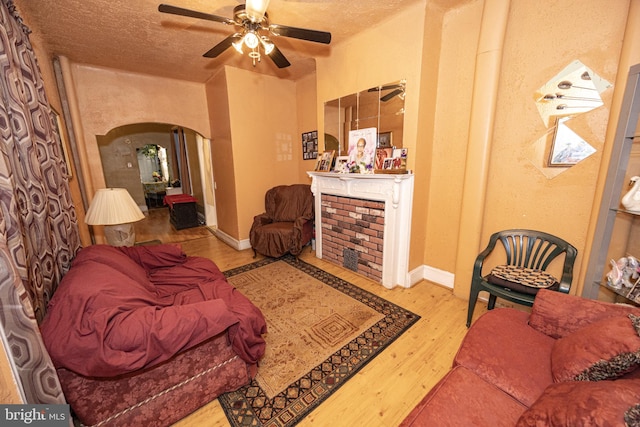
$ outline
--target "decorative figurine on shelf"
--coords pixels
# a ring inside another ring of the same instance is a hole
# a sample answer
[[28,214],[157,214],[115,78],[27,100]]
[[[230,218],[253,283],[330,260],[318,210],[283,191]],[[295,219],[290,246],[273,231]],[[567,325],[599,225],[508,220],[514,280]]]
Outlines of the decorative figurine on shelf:
[[626,210],[636,213],[640,213],[640,176],[633,176],[630,181],[629,185],[633,187],[623,196],[621,202]]
[[612,269],[607,275],[608,285],[612,288],[620,290],[623,286],[631,289],[640,276],[640,262],[633,256],[621,257],[618,261],[611,259],[610,262]]

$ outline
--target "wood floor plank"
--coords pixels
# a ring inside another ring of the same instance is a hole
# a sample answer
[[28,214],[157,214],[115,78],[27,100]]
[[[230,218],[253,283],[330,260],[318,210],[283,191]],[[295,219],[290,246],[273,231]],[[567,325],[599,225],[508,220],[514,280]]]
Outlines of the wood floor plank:
[[[359,425],[387,427],[398,425],[422,398],[450,368],[455,354],[467,330],[465,324],[466,320],[467,302],[454,296],[451,290],[426,281],[421,281],[409,289],[397,288],[390,290],[358,274],[320,259],[308,248],[301,254],[300,259],[420,315],[421,319],[297,425],[302,426],[354,426]],[[212,235],[201,235],[194,233],[195,237],[182,241],[181,245],[187,254],[207,257],[213,260],[223,271],[255,261],[263,257],[253,258],[253,250],[237,251]],[[174,425],[180,427],[205,426],[230,426],[220,404],[215,400]],[[153,235],[153,224],[147,224],[148,236],[165,242],[180,241],[181,237],[168,237],[165,230]],[[476,308],[474,319],[486,311],[486,304],[480,301]]]

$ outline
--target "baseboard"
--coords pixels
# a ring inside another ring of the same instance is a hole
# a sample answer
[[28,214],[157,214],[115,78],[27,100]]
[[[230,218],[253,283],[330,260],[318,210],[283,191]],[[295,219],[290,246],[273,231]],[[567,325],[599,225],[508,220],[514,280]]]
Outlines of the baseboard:
[[409,272],[410,282],[411,286],[417,283],[421,280],[427,280],[448,288],[453,289],[455,276],[453,273],[424,265],[423,265]]
[[251,245],[249,239],[239,240],[236,239],[220,230],[221,229],[215,229],[211,229],[215,236],[222,240],[228,245],[233,248],[239,251],[242,250],[250,249]]

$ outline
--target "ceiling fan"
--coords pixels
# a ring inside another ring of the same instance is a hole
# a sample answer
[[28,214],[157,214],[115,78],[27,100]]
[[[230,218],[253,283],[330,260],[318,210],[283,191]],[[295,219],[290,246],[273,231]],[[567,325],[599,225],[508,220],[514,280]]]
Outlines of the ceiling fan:
[[160,12],[208,20],[234,26],[238,29],[235,33],[227,37],[204,54],[203,57],[214,58],[218,56],[230,47],[234,47],[239,53],[243,53],[243,46],[249,49],[248,55],[253,61],[254,67],[261,58],[261,51],[272,59],[279,68],[284,68],[292,65],[268,36],[280,36],[305,40],[318,43],[329,44],[331,40],[331,33],[327,32],[268,23],[268,16],[266,12],[270,0],[247,0],[245,5],[239,5],[234,8],[234,15],[232,19],[165,4],[160,4],[158,8]]
[[384,86],[375,87],[368,90],[370,92],[380,92],[384,91],[391,90],[391,91],[382,96],[380,99],[382,102],[386,102],[390,100],[396,96],[400,96],[401,99],[404,99],[406,82],[403,80],[396,84]]

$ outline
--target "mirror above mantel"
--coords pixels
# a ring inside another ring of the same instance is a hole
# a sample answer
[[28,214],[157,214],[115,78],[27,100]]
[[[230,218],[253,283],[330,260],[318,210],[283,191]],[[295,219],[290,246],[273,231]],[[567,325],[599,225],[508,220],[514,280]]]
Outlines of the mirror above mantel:
[[376,128],[383,138],[389,141],[389,145],[399,148],[403,147],[403,132],[405,105],[406,80],[400,80],[375,87],[369,88],[353,94],[349,94],[324,103],[324,116],[325,150],[335,150],[337,156],[346,155],[348,150],[348,133],[352,130],[371,128]]

